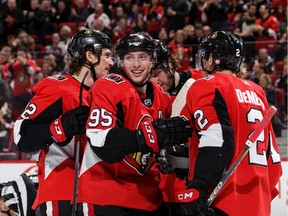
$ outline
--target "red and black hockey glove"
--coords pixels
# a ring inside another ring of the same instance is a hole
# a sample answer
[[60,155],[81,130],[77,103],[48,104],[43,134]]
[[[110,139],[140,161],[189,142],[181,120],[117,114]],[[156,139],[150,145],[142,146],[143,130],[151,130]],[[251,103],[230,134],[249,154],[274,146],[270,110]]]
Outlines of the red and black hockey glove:
[[151,148],[153,152],[157,153],[163,148],[176,145],[182,144],[188,142],[188,138],[192,136],[192,128],[188,126],[190,125],[189,121],[185,120],[184,118],[178,117],[166,118],[168,119],[161,118],[151,122],[151,118],[145,117],[142,121],[140,125],[140,130],[136,130],[136,136],[140,150],[143,154],[149,152],[149,148]]
[[207,204],[207,199],[208,187],[206,183],[200,180],[193,180],[189,182],[186,185],[187,190],[191,191],[192,189],[194,195],[190,196],[186,196],[186,200],[183,200],[186,202],[183,202],[181,207],[182,209],[182,215],[187,216],[214,216],[216,215],[213,210],[213,209],[209,208]]
[[52,122],[50,126],[50,132],[52,137],[56,143],[60,146],[64,146],[66,145],[70,142],[74,135],[80,134],[84,134],[86,131],[86,122],[88,118],[90,109],[86,106],[81,106],[83,107],[76,108],[68,111]]
[[177,116],[178,117],[174,117],[163,119],[165,118],[160,118],[154,121],[153,122],[153,126],[155,129],[157,134],[158,140],[158,144],[160,149],[167,147],[171,147],[175,145],[183,144],[188,142],[188,138],[192,136],[192,128],[188,125],[191,125],[189,121],[181,117]]

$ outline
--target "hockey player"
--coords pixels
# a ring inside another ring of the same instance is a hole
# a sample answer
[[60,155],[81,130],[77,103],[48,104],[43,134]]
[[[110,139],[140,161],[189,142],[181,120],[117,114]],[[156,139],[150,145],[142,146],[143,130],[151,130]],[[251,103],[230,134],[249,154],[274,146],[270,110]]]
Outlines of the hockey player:
[[172,98],[172,100],[174,99],[186,81],[190,78],[196,79],[201,78],[205,75],[202,70],[193,69],[185,70],[187,71],[176,72],[180,66],[177,59],[173,57],[170,51],[169,47],[159,40],[155,39],[156,46],[157,62],[154,69],[151,79],[159,85],[166,91],[167,91]]
[[[175,146],[162,149],[160,154],[157,155],[157,159],[159,163],[159,167],[162,173],[160,176],[160,186],[163,196],[163,202],[159,210],[159,215],[172,216],[181,216],[181,205],[182,199],[181,194],[186,190],[184,179],[188,177],[189,162],[188,147],[186,144],[181,146]],[[177,60],[172,56],[168,46],[164,44],[159,40],[155,40],[157,57],[157,63],[151,79],[161,86],[166,91],[169,93],[173,102],[181,89],[188,79],[194,80],[205,76],[202,70],[190,69],[186,71],[176,72],[178,68]],[[171,164],[171,158],[175,157],[181,160],[181,164]],[[185,168],[184,165],[188,165]]]
[[91,111],[87,123],[87,135],[91,144],[86,147],[81,168],[79,183],[79,201],[83,203],[83,211],[87,214],[102,216],[113,215],[122,216],[126,215],[137,216],[144,216],[154,215],[162,200],[159,184],[158,171],[154,165],[155,153],[161,148],[167,145],[173,145],[177,143],[182,143],[188,140],[188,134],[191,133],[188,122],[180,117],[163,119],[170,115],[171,109],[170,97],[156,84],[149,81],[156,59],[153,40],[143,33],[133,33],[123,37],[116,48],[118,63],[124,75],[112,74],[97,80],[91,90],[92,98]]
[[207,215],[260,216],[269,216],[271,212],[271,201],[279,193],[275,187],[281,175],[281,162],[276,141],[271,123],[265,128],[235,171],[223,187],[208,210],[206,201],[210,191],[218,184],[224,172],[228,168],[245,145],[246,141],[268,110],[268,105],[265,94],[261,87],[252,82],[239,78],[243,72],[241,65],[243,57],[243,43],[240,37],[230,32],[218,31],[204,38],[199,46],[197,63],[210,75],[193,83],[187,94],[187,105],[194,127],[192,138],[189,144],[190,156],[190,181],[186,184],[187,188],[195,191],[188,196],[184,196],[187,203],[183,204],[183,215]]
[[[71,215],[71,207],[70,203],[73,196],[73,191],[75,160],[75,148],[77,141],[75,135],[81,134],[81,142],[80,152],[82,152],[87,142],[85,134],[85,127],[89,112],[88,92],[89,88],[97,78],[108,74],[109,69],[113,65],[112,54],[112,46],[110,40],[107,35],[101,32],[87,29],[75,34],[68,46],[68,53],[71,58],[68,67],[68,75],[58,75],[50,77],[44,79],[33,87],[33,91],[34,95],[25,110],[15,123],[14,134],[14,141],[22,152],[32,152],[40,150],[40,155],[37,163],[39,172],[39,186],[36,199],[33,206],[37,215]],[[78,107],[82,103],[84,107]]]

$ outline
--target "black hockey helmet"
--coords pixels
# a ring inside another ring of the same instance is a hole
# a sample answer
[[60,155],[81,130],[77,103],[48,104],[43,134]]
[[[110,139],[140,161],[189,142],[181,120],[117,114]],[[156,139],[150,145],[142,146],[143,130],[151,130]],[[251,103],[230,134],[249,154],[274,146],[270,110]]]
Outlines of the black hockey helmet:
[[[81,59],[84,63],[86,61],[85,57],[85,53],[88,49],[89,50],[96,54],[96,55],[101,56],[102,52],[102,49],[105,48],[112,49],[112,46],[110,38],[104,33],[101,32],[97,30],[86,29],[80,31],[73,36],[68,46],[68,53],[72,59],[75,58]],[[99,60],[100,62],[100,57]]]
[[139,33],[135,33],[129,34],[120,39],[118,46],[116,48],[116,53],[119,59],[123,59],[124,55],[128,52],[139,51],[145,51],[152,55],[151,56],[152,60],[156,61],[155,47],[154,42],[148,35],[143,32],[137,32]]
[[207,60],[212,52],[214,66],[213,70],[209,71],[206,70],[206,72],[211,73],[215,70],[220,69],[222,70],[227,69],[232,71],[236,73],[239,72],[240,68],[243,58],[243,42],[241,38],[237,35],[231,32],[227,31],[217,31],[203,39],[198,48],[196,63],[197,67],[201,65],[203,70],[205,70],[202,65],[203,61],[203,58]]
[[166,69],[170,68],[169,67],[169,59],[171,56],[171,52],[168,46],[164,44],[164,43],[157,39],[154,39],[156,53],[157,61],[155,64],[155,69],[157,69],[163,67]]

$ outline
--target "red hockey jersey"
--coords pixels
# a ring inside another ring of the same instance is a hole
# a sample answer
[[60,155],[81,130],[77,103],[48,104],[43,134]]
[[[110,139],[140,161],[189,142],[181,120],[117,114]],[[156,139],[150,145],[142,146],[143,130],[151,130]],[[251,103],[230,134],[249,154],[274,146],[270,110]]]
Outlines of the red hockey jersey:
[[[153,153],[143,154],[140,152],[128,155],[121,161],[110,164],[100,159],[93,151],[90,145],[87,145],[84,154],[80,173],[78,202],[101,205],[110,205],[152,211],[158,208],[162,200],[161,193],[159,187],[159,176],[158,171],[155,167],[154,162],[155,155]],[[163,117],[169,115],[170,99],[168,94],[163,95],[162,89],[155,84],[147,83],[153,90],[153,97],[146,97],[149,95],[141,95],[141,101],[137,91],[127,79],[120,75],[116,74],[111,74],[103,78],[98,79],[93,86],[91,90],[92,99],[90,115],[87,124],[87,135],[92,146],[100,147],[105,144],[106,136],[110,129],[118,127],[127,128],[131,130],[136,130],[143,116],[149,115],[156,119],[161,112]],[[119,151],[122,149],[111,149],[111,156],[115,150]]]
[[[193,119],[193,123],[195,127],[190,144],[190,180],[195,176],[194,167],[199,149],[207,147],[214,148],[222,148],[235,142],[235,148],[232,160],[228,164],[227,168],[245,145],[245,143],[251,133],[257,126],[267,111],[268,105],[265,94],[261,87],[252,82],[240,79],[230,75],[216,73],[206,78],[200,79],[195,82],[188,91],[187,100],[187,107]],[[225,212],[229,215],[238,216],[270,216],[271,206],[271,202],[278,192],[275,187],[278,182],[281,175],[281,162],[276,141],[272,127],[270,123],[260,135],[240,164],[220,192],[212,204]],[[216,178],[210,173],[203,173],[203,169],[205,170],[205,165],[202,163],[202,168],[198,166],[197,170],[202,170],[202,173],[197,173],[197,177],[211,179]],[[217,169],[217,161],[213,161],[210,171]]]
[[[71,76],[65,75],[56,75],[58,76],[49,77],[36,84],[33,88],[33,92],[34,96],[22,114],[15,123],[14,134],[15,143],[24,142],[28,145],[32,143],[24,136],[21,135],[28,130],[35,130],[35,137],[42,135],[34,128],[30,128],[31,122],[25,123],[32,119],[34,123],[41,122],[38,127],[44,127],[43,123],[49,125],[54,120],[67,111],[79,106],[79,101],[80,83]],[[47,201],[56,200],[72,200],[73,194],[74,173],[75,161],[74,154],[76,142],[75,137],[74,137],[69,144],[64,147],[53,144],[46,148],[40,151],[39,159],[37,163],[38,169],[39,186],[36,199],[33,206],[34,209],[40,204]],[[83,105],[88,105],[88,91],[83,87],[82,102]],[[84,146],[87,142],[87,139],[85,135],[81,135],[81,152],[83,152]]]

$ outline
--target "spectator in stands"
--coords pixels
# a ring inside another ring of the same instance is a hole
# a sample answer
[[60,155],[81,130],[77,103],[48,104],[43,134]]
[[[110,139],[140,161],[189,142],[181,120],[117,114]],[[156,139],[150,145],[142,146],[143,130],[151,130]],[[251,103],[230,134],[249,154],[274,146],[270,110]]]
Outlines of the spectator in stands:
[[[91,26],[91,29],[94,29],[102,32],[108,35],[109,38],[112,38],[113,36],[112,30],[104,26],[103,21],[100,19],[98,19],[94,21]],[[121,28],[119,27],[120,25],[120,21],[119,24],[118,28]],[[125,23],[125,20],[124,21]]]
[[[146,32],[147,30],[147,26],[146,24],[144,15],[140,11],[138,8],[139,8],[135,3],[133,6],[133,10],[132,27],[132,31],[135,32]],[[137,10],[140,13],[136,14]]]
[[[196,55],[198,50],[198,46],[201,42],[204,37],[204,33],[202,24],[196,24],[195,27],[195,35],[191,38],[189,42],[190,42],[190,45],[191,43],[193,47],[191,57],[192,60],[189,61],[195,60],[195,55]],[[193,61],[193,63],[192,67],[195,67],[195,61]]]
[[267,100],[270,105],[277,106],[276,97],[275,87],[272,84],[272,82],[270,76],[264,73],[260,75],[259,80],[259,84],[264,90],[265,91]]
[[272,15],[270,15],[270,9],[268,4],[264,3],[262,3],[259,8],[259,12],[260,18],[256,20],[253,29],[254,36],[256,37],[256,42],[255,47],[256,45],[256,50],[259,50],[261,48],[265,48],[269,49],[273,57],[274,57],[274,51],[273,51],[276,47],[277,34],[279,26],[279,23],[276,17]]
[[3,66],[9,62],[10,60],[11,52],[11,48],[9,46],[5,46],[7,47],[2,48],[0,52],[0,72],[3,72]]
[[190,0],[191,4],[191,7],[189,15],[189,23],[193,25],[198,24],[196,23],[203,24],[207,23],[207,15],[204,13],[205,5],[206,7],[205,0]]
[[55,53],[60,52],[60,55],[63,55],[66,51],[66,46],[64,42],[65,41],[61,41],[59,33],[54,33],[52,36],[52,43],[49,45],[45,46],[45,48],[46,52],[50,54],[51,53]]
[[72,8],[71,7],[71,12],[69,17],[69,21],[74,22],[81,22],[86,21],[86,20],[89,15],[89,10],[85,5],[85,4],[84,0],[74,0],[74,4]]
[[6,41],[9,34],[13,34],[15,35],[17,34],[19,29],[23,28],[24,20],[24,15],[21,9],[17,4],[16,0],[7,0],[7,7],[6,7],[1,10],[0,17],[1,18],[0,22],[2,23],[3,31],[3,41]]
[[[287,45],[288,37],[288,30],[287,21],[286,19],[286,24],[285,31],[283,31],[283,33],[279,34],[278,46],[275,53],[275,61],[281,61],[286,54],[287,56],[287,49],[288,43]],[[282,30],[280,31],[282,32]],[[288,17],[287,18],[288,20]]]
[[123,8],[120,4],[118,7],[116,7],[114,16],[113,17],[111,21],[111,25],[113,29],[114,28],[118,26],[120,21],[120,20],[124,19],[127,23],[125,24],[130,27],[131,25],[131,21],[129,17],[128,19],[127,13],[126,15]]
[[95,8],[95,9],[94,13],[90,14],[87,18],[86,20],[86,24],[88,28],[92,28],[92,25],[94,21],[98,19],[102,20],[103,23],[105,27],[110,28],[111,21],[107,14],[105,12],[104,14],[103,4],[101,3],[96,3]]
[[257,84],[259,84],[259,80],[261,75],[265,73],[265,65],[258,60],[255,60],[252,68],[252,72],[251,70],[250,73],[248,73],[246,78],[249,80],[251,80]]
[[41,43],[40,44],[44,42],[45,31],[44,27],[45,21],[45,16],[43,16],[43,12],[40,7],[39,2],[39,0],[31,0],[30,7],[25,16],[26,30],[30,35],[37,35],[38,39],[38,40],[34,42],[39,43]]
[[186,17],[188,17],[189,13],[189,9],[186,0],[168,0],[165,6],[165,13],[167,21],[167,30],[169,33],[172,29],[176,31],[180,29],[183,29],[186,23]]
[[210,26],[208,25],[204,25],[203,28],[204,35],[205,37],[211,34],[212,32],[212,30]]
[[162,42],[167,45],[169,41],[168,34],[166,30],[166,28],[162,27],[159,32],[158,35],[158,39]]
[[190,66],[190,62],[192,55],[192,48],[190,47],[185,47],[184,44],[184,35],[183,30],[177,30],[176,32],[173,40],[168,43],[170,44],[168,44],[171,49],[171,52],[179,62],[182,71],[185,70],[187,70]]
[[160,2],[160,0],[152,0],[147,9],[147,15],[146,13],[147,19],[147,32],[154,38],[158,36],[159,31],[163,25],[164,13],[164,8]]
[[188,45],[193,45],[192,41],[191,41],[192,39],[195,35],[195,27],[193,25],[189,24],[187,25],[183,28],[183,32],[185,36],[184,44],[190,46]]
[[66,49],[68,46],[68,45],[70,42],[72,36],[72,32],[71,28],[67,25],[64,25],[60,28],[59,33],[59,34],[61,42],[63,42],[65,47],[65,51]]
[[[10,120],[11,109],[12,91],[9,85],[5,79],[4,81],[4,75],[2,71],[0,71],[0,93],[1,91],[0,98],[0,152],[7,151],[8,151],[9,136],[8,131],[6,127],[6,122],[7,124]],[[1,56],[1,52],[0,54]]]
[[33,77],[37,69],[37,65],[35,61],[30,58],[28,49],[25,47],[19,47],[15,58],[13,62],[4,65],[3,70],[6,75],[11,79],[10,84],[12,87],[13,94],[12,107],[12,119],[15,120],[23,111],[29,101],[31,97],[31,89],[33,85]]
[[210,25],[212,29],[212,31],[224,31],[228,29],[228,4],[227,0],[209,0],[205,2],[205,7],[204,11],[207,17],[208,23],[210,23]]
[[283,60],[284,63],[282,72],[279,77],[276,81],[275,85],[279,88],[283,90],[285,95],[285,101],[284,105],[279,109],[281,109],[284,116],[283,117],[283,122],[287,124],[287,98],[288,98],[287,94],[288,88],[287,90],[288,77],[287,79],[288,69],[288,56],[286,55]]
[[68,7],[69,5],[63,0],[58,0],[56,6],[56,12],[54,13],[52,21],[57,24],[64,22],[68,22],[69,21],[70,11],[69,7]]
[[261,48],[258,53],[258,58],[259,62],[263,63],[265,67],[265,73],[270,74],[272,74],[274,70],[274,60],[269,54],[267,49],[265,48]]
[[45,33],[47,34],[51,34],[55,32],[56,30],[55,25],[52,23],[54,15],[55,15],[56,11],[56,9],[55,8],[51,6],[51,4],[49,0],[42,0],[41,7],[42,12],[43,10],[43,17],[45,17],[44,30]]
[[12,49],[12,52],[17,52],[18,48],[21,47],[25,47],[29,50],[27,51],[33,52],[35,48],[35,42],[34,38],[29,35],[24,29],[20,29],[16,38],[11,35],[11,41],[9,38],[9,45]]

